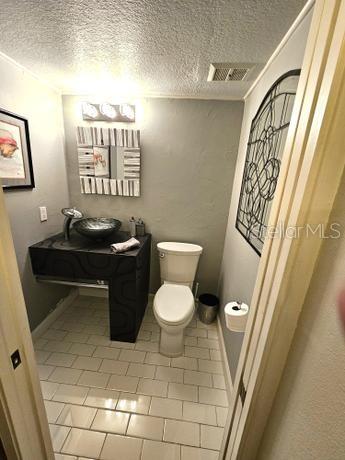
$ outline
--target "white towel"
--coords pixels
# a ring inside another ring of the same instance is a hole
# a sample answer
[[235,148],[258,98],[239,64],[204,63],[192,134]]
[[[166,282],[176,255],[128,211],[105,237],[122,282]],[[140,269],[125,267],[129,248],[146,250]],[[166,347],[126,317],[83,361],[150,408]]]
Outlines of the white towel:
[[116,253],[124,252],[130,249],[140,246],[140,242],[136,239],[134,238],[130,238],[130,239],[124,242],[111,244],[111,250]]

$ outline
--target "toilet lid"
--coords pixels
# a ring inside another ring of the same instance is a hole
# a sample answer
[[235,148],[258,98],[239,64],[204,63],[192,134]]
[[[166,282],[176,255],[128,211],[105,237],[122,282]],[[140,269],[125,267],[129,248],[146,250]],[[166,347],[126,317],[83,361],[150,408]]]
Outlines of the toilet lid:
[[154,305],[155,311],[160,320],[169,324],[180,324],[187,320],[193,313],[194,309],[194,298],[190,288],[188,286],[169,284],[163,284],[158,290],[154,299]]

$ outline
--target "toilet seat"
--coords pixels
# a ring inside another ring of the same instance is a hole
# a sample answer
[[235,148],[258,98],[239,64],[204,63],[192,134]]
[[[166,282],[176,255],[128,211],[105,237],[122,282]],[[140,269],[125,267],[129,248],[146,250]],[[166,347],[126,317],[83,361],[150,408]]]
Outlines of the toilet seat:
[[161,322],[170,325],[177,325],[185,323],[189,319],[190,319],[194,312],[194,298],[191,290],[188,286],[173,284],[163,284],[158,290],[154,298],[154,311]]

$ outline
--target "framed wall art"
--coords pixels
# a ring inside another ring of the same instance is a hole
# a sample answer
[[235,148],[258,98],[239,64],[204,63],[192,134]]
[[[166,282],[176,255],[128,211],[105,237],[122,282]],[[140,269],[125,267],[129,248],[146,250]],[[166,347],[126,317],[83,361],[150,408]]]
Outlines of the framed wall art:
[[29,133],[28,120],[20,116],[4,110],[0,109],[0,178],[4,189],[32,189],[35,185],[32,164],[30,142]]
[[236,221],[236,227],[253,249],[261,256],[262,249],[267,231],[268,219],[278,180],[282,156],[284,148],[300,74],[300,70],[296,69],[283,74],[271,87],[265,96],[251,124],[241,188]]

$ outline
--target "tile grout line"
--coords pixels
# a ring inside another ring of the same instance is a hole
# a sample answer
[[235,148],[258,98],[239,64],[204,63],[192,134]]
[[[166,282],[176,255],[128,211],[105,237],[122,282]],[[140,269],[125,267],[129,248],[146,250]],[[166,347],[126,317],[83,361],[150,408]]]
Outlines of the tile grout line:
[[72,429],[72,427],[68,427],[69,429],[67,434],[58,452],[59,453],[61,453],[64,447],[68,437]]
[[[107,389],[132,394],[142,394],[138,393],[138,386],[141,379],[146,380],[155,380],[148,377],[139,377],[135,376],[132,378],[138,378],[138,384],[135,392],[123,390],[124,389],[108,388],[110,377],[115,375],[119,377],[126,377],[126,375],[114,374],[103,373],[103,375],[108,375],[106,386],[98,387],[100,386],[91,387],[88,385],[83,385],[79,383],[80,378],[81,379],[83,372],[93,372],[95,371],[81,370],[82,372],[81,376],[78,379],[78,383],[73,383],[55,382],[51,380],[46,380],[42,379],[41,382],[55,383],[61,385],[67,385],[78,386],[82,388],[92,388]],[[203,389],[207,391],[213,390],[220,391],[227,395],[226,390],[218,388],[211,387],[207,387],[202,385],[188,384],[180,382],[175,382],[160,380],[155,381],[168,384],[167,389],[169,394],[169,389],[171,384],[184,385],[197,388],[198,395],[201,389]],[[200,402],[200,404],[213,405],[215,404],[202,403],[199,401],[191,401],[189,402]],[[165,398],[172,399],[180,399],[178,398],[169,398],[169,396],[165,396]],[[161,397],[158,395],[145,395],[148,396]],[[223,405],[218,407],[224,407]],[[75,370],[80,370],[79,368]]]
[[[56,423],[49,423],[52,425],[68,428],[68,433],[59,452],[57,453],[61,453],[66,441],[69,434],[72,429],[76,429],[86,431],[91,431],[97,433],[101,433],[106,435],[105,439],[108,435],[121,436],[138,439],[143,441],[148,440],[148,441],[161,442],[168,444],[178,445],[181,446],[201,448],[205,450],[216,451],[218,449],[213,449],[206,447],[201,447],[201,426],[204,425],[197,422],[193,422],[185,421],[187,423],[192,423],[199,426],[199,442],[198,446],[190,444],[183,443],[176,441],[165,441],[164,437],[166,429],[166,422],[173,419],[166,419],[163,417],[155,417],[163,420],[163,432],[161,440],[150,438],[145,438],[134,434],[128,435],[128,429],[130,421],[130,417],[126,425],[125,434],[101,430],[102,429],[94,429],[82,428],[75,426],[69,426]],[[211,425],[205,425],[211,427],[218,428],[217,426]],[[144,415],[142,414],[136,414],[139,415]],[[70,455],[75,455],[73,454],[67,454]],[[173,421],[178,421],[177,419]]]
[[[92,356],[81,355],[77,355],[68,352],[50,351],[37,349],[37,351],[43,351],[51,354],[45,359],[45,361],[40,364],[45,364],[50,365],[46,361],[48,360],[52,353],[72,354],[77,357],[92,358],[108,359],[114,361],[127,362],[116,358],[104,358]],[[173,368],[200,372],[212,375],[219,375],[224,376],[224,372],[213,372],[197,369],[192,369],[170,365],[158,364],[158,366],[169,367]],[[213,363],[222,363],[222,361],[215,360],[202,358],[197,358],[185,356],[180,356],[186,358],[199,360],[206,361],[210,361]],[[65,367],[70,368],[74,364],[74,360],[71,366],[60,364],[55,366],[61,367]],[[145,361],[139,362],[136,364],[151,364]],[[136,350],[119,349],[119,350],[132,351],[138,351]],[[89,369],[82,369],[85,370],[91,370]],[[78,345],[84,345],[83,343]],[[103,348],[109,348],[108,346]],[[150,365],[155,365],[154,363]],[[132,363],[135,364],[137,362]],[[152,352],[155,353],[157,352]]]
[[[49,375],[45,378],[39,379],[42,381],[64,384],[69,385],[76,385],[85,386],[79,383],[79,381],[82,377],[84,372],[92,372],[101,374],[108,375],[108,379],[107,384],[109,383],[110,377],[115,375],[121,377],[136,377],[140,379],[145,379],[156,380],[157,382],[174,383],[179,384],[212,390],[216,390],[223,391],[227,394],[226,388],[220,387],[215,386],[214,377],[219,376],[224,378],[224,374],[213,374],[205,372],[203,373],[210,375],[212,383],[212,386],[204,385],[199,385],[196,383],[185,383],[185,374],[188,369],[176,368],[170,368],[183,371],[183,381],[181,382],[178,381],[162,380],[156,378],[157,372],[159,366],[151,365],[155,367],[155,377],[139,376],[141,375],[133,376],[128,374],[130,364],[149,365],[145,363],[126,363],[129,364],[125,374],[120,374],[109,372],[99,371],[101,364],[97,370],[71,367],[60,365],[53,365],[45,363],[40,365],[45,365],[50,366],[54,368]],[[70,383],[55,381],[50,379],[50,377],[54,372],[58,368],[68,369],[72,370],[81,371],[81,374],[78,378],[76,383]],[[202,371],[191,371],[194,372],[204,372]],[[105,387],[94,387],[97,388],[107,388]],[[167,367],[166,365],[161,367]],[[124,361],[120,361],[124,363]]]
[[101,449],[100,449],[98,457],[98,460],[101,459],[102,450],[103,450],[106,440],[108,436],[108,432],[104,438]]

